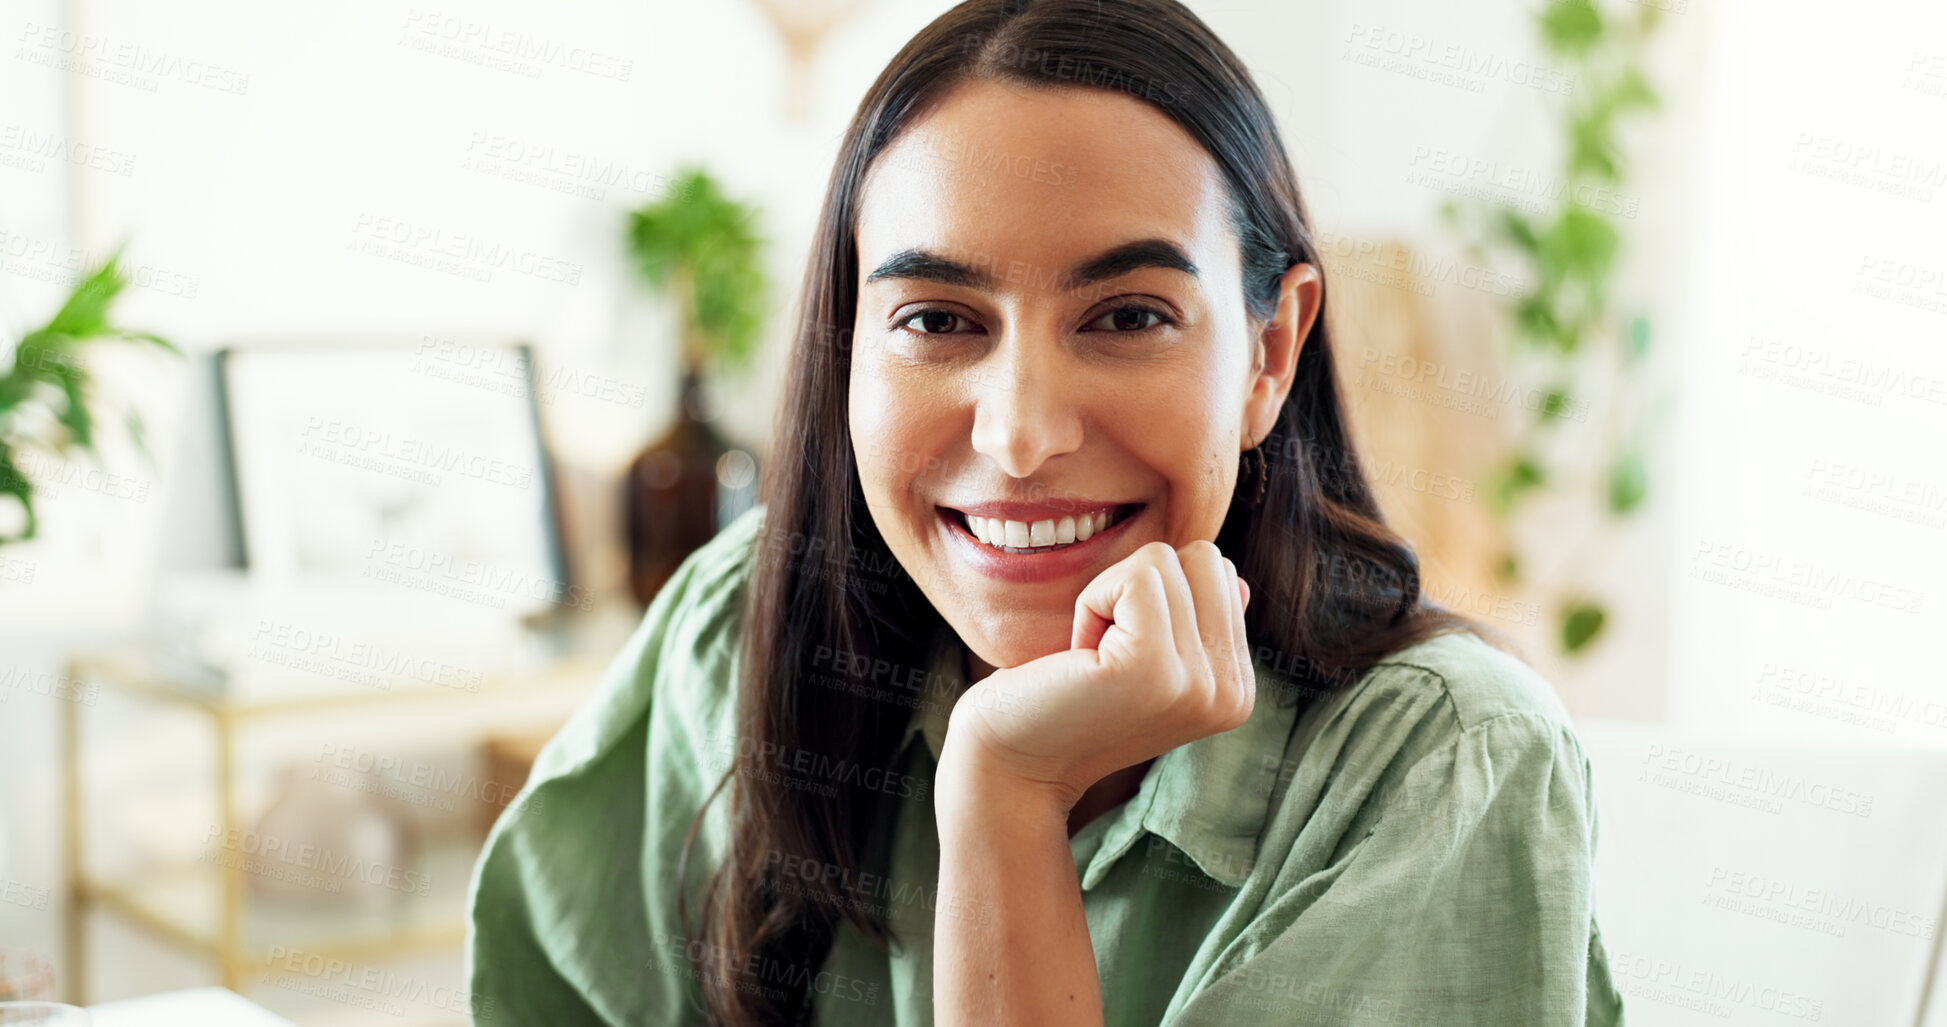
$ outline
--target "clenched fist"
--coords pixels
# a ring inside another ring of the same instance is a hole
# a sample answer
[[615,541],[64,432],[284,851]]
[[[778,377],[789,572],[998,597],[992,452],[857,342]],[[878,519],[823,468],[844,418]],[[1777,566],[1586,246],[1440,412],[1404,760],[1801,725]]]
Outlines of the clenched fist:
[[[1200,738],[1236,728],[1251,717],[1256,692],[1243,621],[1250,590],[1214,543],[1199,541],[1174,549],[1162,542],[1151,542],[1099,574],[1076,599],[1070,648],[1015,667],[997,670],[968,690],[951,714],[946,753],[964,772],[993,775],[1049,788],[1068,808],[1104,776]],[[980,701],[980,688],[1028,698],[1027,713],[1018,704]]]

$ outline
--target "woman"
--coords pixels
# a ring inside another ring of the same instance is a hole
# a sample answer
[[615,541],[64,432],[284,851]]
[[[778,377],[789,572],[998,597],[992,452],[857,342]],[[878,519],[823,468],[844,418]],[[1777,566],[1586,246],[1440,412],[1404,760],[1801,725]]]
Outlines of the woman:
[[481,1020],[521,1023],[688,1024],[1619,1024],[1621,1013],[1594,917],[1589,875],[1596,828],[1587,761],[1547,685],[1420,596],[1415,556],[1384,524],[1349,443],[1333,373],[1317,250],[1273,118],[1236,56],[1174,0],[971,0],[915,36],[870,89],[841,145],[804,285],[801,322],[763,503],[691,558],[657,598],[595,697],[543,752],[516,807],[497,826],[476,871],[469,967]]

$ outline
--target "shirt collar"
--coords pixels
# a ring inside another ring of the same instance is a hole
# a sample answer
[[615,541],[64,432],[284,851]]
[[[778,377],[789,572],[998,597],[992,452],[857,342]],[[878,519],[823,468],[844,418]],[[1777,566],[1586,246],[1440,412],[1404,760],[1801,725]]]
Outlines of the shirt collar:
[[915,736],[922,737],[936,765],[941,756],[952,707],[966,687],[965,648],[951,629],[943,627],[933,638],[929,655],[929,667],[907,726],[894,752],[894,759],[898,760]]
[[[1156,757],[1135,796],[1103,816],[1101,841],[1082,873],[1082,888],[1092,888],[1146,830],[1173,843],[1212,878],[1230,887],[1240,887],[1254,866],[1259,837],[1270,815],[1270,805],[1298,712],[1299,695],[1254,659],[1256,699],[1251,717],[1237,729],[1195,740]],[[949,628],[934,641],[927,686],[894,753],[897,759],[916,734],[922,737],[937,766],[952,706],[965,687],[965,648]]]

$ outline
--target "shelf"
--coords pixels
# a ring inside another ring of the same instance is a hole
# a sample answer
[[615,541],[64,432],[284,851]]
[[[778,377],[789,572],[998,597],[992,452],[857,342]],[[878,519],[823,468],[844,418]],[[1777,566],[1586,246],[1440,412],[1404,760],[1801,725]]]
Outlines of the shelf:
[[[346,881],[342,892],[319,891],[317,898],[248,892],[238,961],[241,966],[265,966],[275,953],[300,952],[338,959],[377,959],[456,946],[464,941],[468,882],[479,845],[471,839],[448,839],[423,849],[412,870],[425,872],[426,895],[371,889],[361,881]],[[110,908],[153,933],[217,959],[223,954],[219,929],[226,870],[213,864],[189,863],[156,868],[118,883],[84,881],[79,884],[88,900]],[[368,889],[380,892],[371,902],[362,901]]]

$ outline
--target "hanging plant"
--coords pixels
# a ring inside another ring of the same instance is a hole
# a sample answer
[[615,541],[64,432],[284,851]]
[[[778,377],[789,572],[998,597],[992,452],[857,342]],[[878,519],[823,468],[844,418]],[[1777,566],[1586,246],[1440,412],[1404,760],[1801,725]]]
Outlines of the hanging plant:
[[[1513,524],[1519,512],[1540,495],[1566,493],[1603,511],[1598,520],[1605,529],[1639,509],[1648,493],[1647,421],[1628,400],[1641,395],[1651,328],[1645,315],[1624,316],[1612,303],[1610,284],[1625,241],[1620,215],[1634,215],[1633,200],[1623,201],[1629,161],[1618,138],[1622,124],[1657,108],[1659,99],[1642,71],[1643,56],[1660,17],[1654,4],[1635,5],[1631,15],[1609,12],[1591,0],[1558,0],[1537,11],[1535,22],[1544,50],[1574,75],[1575,89],[1564,98],[1561,161],[1553,193],[1538,211],[1480,199],[1448,203],[1442,214],[1477,257],[1514,263],[1529,286],[1511,300],[1508,362],[1516,372],[1542,383],[1539,402],[1521,405],[1513,447],[1490,476],[1489,502],[1507,540],[1495,570],[1505,585],[1529,584],[1548,594],[1563,652],[1580,654],[1600,638],[1609,618],[1605,603],[1583,586],[1581,568],[1560,568],[1545,576],[1530,570]],[[1555,443],[1564,420],[1588,418],[1593,406],[1585,397],[1592,382],[1605,379],[1616,385],[1601,406],[1598,449],[1562,453]],[[1580,559],[1594,550],[1586,545],[1574,548]]]

